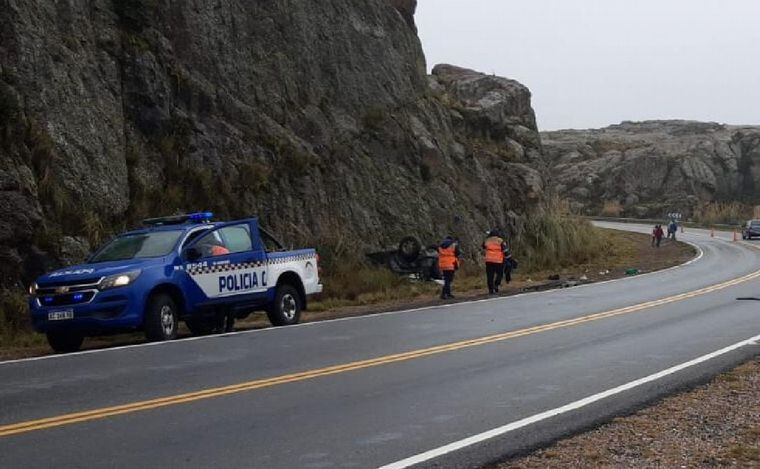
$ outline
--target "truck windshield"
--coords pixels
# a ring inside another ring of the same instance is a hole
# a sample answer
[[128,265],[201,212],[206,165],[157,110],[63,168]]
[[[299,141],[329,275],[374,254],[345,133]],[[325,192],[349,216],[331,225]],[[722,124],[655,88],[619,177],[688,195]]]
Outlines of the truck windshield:
[[170,231],[161,231],[131,234],[121,236],[116,238],[99,250],[90,260],[90,262],[103,262],[156,257],[167,255],[173,248],[176,244],[183,231],[179,230],[172,230]]

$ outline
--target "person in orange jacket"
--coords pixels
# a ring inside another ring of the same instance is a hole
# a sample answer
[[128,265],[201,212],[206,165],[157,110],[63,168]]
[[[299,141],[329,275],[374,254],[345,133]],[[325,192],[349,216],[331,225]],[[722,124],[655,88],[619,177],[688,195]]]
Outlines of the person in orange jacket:
[[507,244],[500,234],[498,230],[494,229],[489,232],[489,236],[484,242],[482,246],[484,250],[485,254],[486,271],[487,283],[489,294],[494,294],[498,293],[504,272],[504,267],[505,253],[508,249]]
[[451,292],[452,283],[454,279],[454,275],[459,266],[459,259],[460,253],[458,243],[452,236],[447,236],[438,247],[438,265],[443,277],[444,283],[440,298],[445,299],[454,298]]

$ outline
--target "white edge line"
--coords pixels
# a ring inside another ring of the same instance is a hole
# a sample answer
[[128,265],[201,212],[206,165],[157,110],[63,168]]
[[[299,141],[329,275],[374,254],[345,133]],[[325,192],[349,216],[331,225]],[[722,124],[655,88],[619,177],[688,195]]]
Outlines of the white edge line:
[[[284,328],[272,327],[205,336],[190,337],[170,341],[135,344],[80,351],[71,353],[58,355],[54,354],[0,361],[0,366],[28,362],[56,359],[60,359],[85,355],[129,349],[185,343],[190,341],[214,339],[223,337],[257,333],[264,333],[270,331],[285,330],[297,327],[314,326],[336,322],[355,320],[365,320],[400,314],[455,307],[465,305],[489,302],[506,301],[525,296],[557,293],[569,290],[595,286],[622,281],[632,280],[655,274],[661,274],[685,267],[698,261],[704,256],[704,251],[697,245],[688,241],[680,240],[698,250],[698,255],[685,263],[664,269],[633,276],[595,282],[558,289],[552,289],[543,291],[527,292],[503,297],[489,298],[416,308],[340,318],[309,322],[288,326]],[[632,230],[619,230],[630,232]]]
[[664,370],[573,402],[560,407],[545,411],[523,419],[466,438],[381,467],[380,469],[402,469],[431,460],[455,451],[462,449],[527,426],[568,412],[582,408],[596,402],[654,381],[748,345],[755,345],[760,338],[760,334],[753,337]]

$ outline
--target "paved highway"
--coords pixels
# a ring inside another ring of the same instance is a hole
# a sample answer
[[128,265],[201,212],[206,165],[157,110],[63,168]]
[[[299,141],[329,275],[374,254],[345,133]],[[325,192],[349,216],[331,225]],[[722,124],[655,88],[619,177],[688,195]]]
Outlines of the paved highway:
[[[760,295],[760,251],[747,243],[733,243],[724,232],[713,240],[706,231],[688,230],[682,238],[699,246],[702,255],[687,265],[648,275],[567,289],[290,327],[20,361],[0,363],[0,468],[72,467],[236,467],[299,468],[407,466],[472,467],[506,454],[513,454],[586,427],[709,376],[759,352],[760,303],[736,299]],[[603,224],[624,229],[649,231],[645,226]]]

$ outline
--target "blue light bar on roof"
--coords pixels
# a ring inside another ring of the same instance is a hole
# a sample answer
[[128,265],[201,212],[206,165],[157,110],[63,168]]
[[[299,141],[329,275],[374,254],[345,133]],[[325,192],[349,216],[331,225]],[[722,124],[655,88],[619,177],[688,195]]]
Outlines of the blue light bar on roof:
[[211,212],[196,212],[198,213],[193,213],[188,215],[188,219],[192,221],[201,222],[205,222],[210,221],[213,217],[213,213]]
[[167,217],[152,218],[143,220],[143,224],[151,226],[173,225],[191,222],[192,223],[208,223],[213,217],[213,213],[209,212],[199,212],[191,214],[171,216]]

